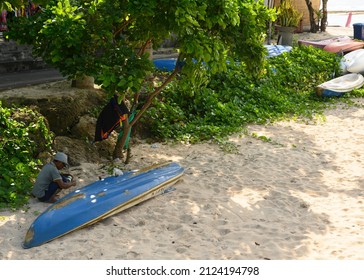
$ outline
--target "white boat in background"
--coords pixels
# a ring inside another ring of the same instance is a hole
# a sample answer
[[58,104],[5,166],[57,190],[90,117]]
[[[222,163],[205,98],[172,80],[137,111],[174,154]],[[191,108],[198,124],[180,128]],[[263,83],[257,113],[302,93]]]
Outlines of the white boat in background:
[[333,79],[321,84],[317,86],[316,91],[317,95],[323,97],[340,96],[347,92],[349,92],[355,89],[357,89],[363,86],[364,84],[364,76],[358,73],[350,73]]
[[340,62],[340,66],[342,70],[343,73],[349,73],[347,72],[356,73],[360,73],[364,72],[364,49],[359,49],[354,51],[350,52],[343,56]]

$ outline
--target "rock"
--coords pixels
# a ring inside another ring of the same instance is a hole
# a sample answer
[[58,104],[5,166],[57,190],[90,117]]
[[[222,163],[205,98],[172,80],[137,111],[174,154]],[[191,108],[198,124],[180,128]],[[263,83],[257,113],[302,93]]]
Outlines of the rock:
[[54,150],[66,153],[68,156],[68,161],[70,166],[79,166],[83,162],[101,162],[102,160],[99,155],[97,147],[90,142],[83,140],[72,138],[65,136],[57,136],[54,141]]
[[8,73],[22,71],[38,69],[44,69],[50,67],[39,58],[32,55],[32,47],[28,45],[20,45],[13,40],[7,41],[2,41],[0,35],[0,74],[4,73]]
[[89,112],[91,108],[104,104],[106,100],[106,95],[101,89],[80,89],[72,87],[70,81],[62,81],[23,88],[9,90],[0,92],[0,98],[4,105],[36,106],[41,114],[48,120],[50,130],[54,132],[57,135],[67,135],[73,126],[77,124],[81,116]]
[[86,139],[90,141],[93,141],[95,135],[95,131],[97,119],[96,118],[89,115],[83,115],[85,116],[81,116],[78,122],[71,130],[72,135],[75,137],[82,139]]
[[[46,118],[50,129],[56,136],[54,140],[52,148],[56,151],[60,151],[66,153],[69,157],[69,162],[71,166],[77,166],[84,162],[101,162],[112,159],[112,154],[116,143],[117,133],[112,133],[108,139],[100,142],[93,143],[97,121],[96,117],[90,115],[90,111],[95,108],[103,106],[107,101],[107,96],[101,89],[80,89],[72,87],[70,81],[61,81],[59,82],[50,83],[34,86],[14,89],[0,92],[0,99],[4,105],[26,106],[34,108],[42,115]],[[42,162],[47,162],[51,156],[46,153],[40,153],[45,149],[40,149],[37,153]],[[20,115],[16,117],[27,124],[30,120],[25,119],[29,117]],[[42,140],[34,140],[40,143],[39,147],[43,147]]]
[[70,166],[77,166],[84,162],[89,162],[98,163],[110,160],[112,160],[112,154],[115,146],[116,140],[116,135],[112,134],[108,139],[103,141],[94,143],[85,139],[79,139],[73,138],[66,136],[59,136],[55,137],[53,147],[55,151],[60,151],[65,153],[68,155],[68,159]]
[[107,139],[100,142],[93,143],[96,148],[100,157],[106,158],[110,160],[112,160],[113,156],[113,152],[117,141],[117,137],[118,137],[117,133],[115,131],[111,133],[111,134]]
[[84,76],[80,79],[76,80],[72,80],[71,86],[74,87],[81,89],[93,89],[94,87],[94,78],[89,76]]
[[47,164],[46,163],[51,161],[53,159],[53,155],[48,151],[44,151],[40,153],[39,153],[37,158],[40,159],[40,160],[43,164]]

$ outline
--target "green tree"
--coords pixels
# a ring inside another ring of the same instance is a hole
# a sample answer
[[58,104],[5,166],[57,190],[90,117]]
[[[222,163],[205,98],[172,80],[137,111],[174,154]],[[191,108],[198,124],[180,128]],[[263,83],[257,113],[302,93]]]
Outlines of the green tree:
[[[123,123],[123,135],[116,144],[114,157],[123,157],[123,151],[129,130],[138,122],[145,111],[149,108],[153,101],[173,79],[181,73],[192,81],[199,70],[206,66],[211,73],[226,71],[226,63],[229,56],[245,65],[250,73],[258,74],[262,68],[266,51],[263,45],[267,21],[275,19],[275,11],[267,8],[261,0],[151,0],[147,1],[135,0],[50,0],[42,12],[28,18],[18,18],[11,27],[10,37],[20,42],[33,45],[35,53],[56,67],[65,75],[73,79],[79,78],[85,75],[94,77],[96,83],[100,85],[111,95],[117,94],[121,100],[125,101],[136,114],[132,120],[126,119]],[[173,36],[177,42],[179,55],[174,71],[157,83],[153,74],[155,70],[148,56],[148,47],[158,48],[163,41]]]

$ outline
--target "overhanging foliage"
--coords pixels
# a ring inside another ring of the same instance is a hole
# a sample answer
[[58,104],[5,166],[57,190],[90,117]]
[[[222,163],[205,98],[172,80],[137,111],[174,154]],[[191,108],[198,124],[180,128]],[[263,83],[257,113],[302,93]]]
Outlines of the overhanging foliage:
[[[192,79],[205,65],[212,74],[227,70],[226,63],[228,55],[245,65],[251,74],[259,75],[264,64],[265,49],[263,45],[266,31],[266,23],[274,18],[275,12],[266,8],[263,1],[249,0],[215,0],[152,0],[148,1],[108,0],[50,0],[41,12],[29,18],[17,18],[10,31],[10,38],[33,45],[35,53],[60,70],[65,75],[75,79],[84,75],[92,76],[111,96],[116,93],[130,105],[132,111],[138,108],[138,112],[131,123],[124,121],[124,135],[127,135],[131,127],[136,123],[151,104],[153,100],[179,73],[183,61],[182,73]],[[154,70],[152,62],[148,58],[147,47],[152,46],[156,49],[161,42],[173,35],[177,42],[179,55],[176,69],[163,81],[154,84],[151,74]],[[124,136],[118,143],[114,153],[114,157],[120,157],[126,140]],[[140,95],[143,95],[143,104],[138,106]]]

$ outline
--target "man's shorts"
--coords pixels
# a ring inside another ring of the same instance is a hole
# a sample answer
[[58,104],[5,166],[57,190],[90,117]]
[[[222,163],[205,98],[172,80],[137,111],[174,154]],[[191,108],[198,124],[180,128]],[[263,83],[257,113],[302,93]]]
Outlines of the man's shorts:
[[39,201],[44,202],[49,201],[52,196],[56,193],[59,188],[58,184],[54,182],[53,182],[47,187],[49,188],[45,190],[45,195],[42,197],[37,199],[39,199]]
[[[45,195],[42,197],[37,199],[42,202],[44,202],[49,201],[52,196],[56,193],[58,189],[60,189],[59,185],[57,183],[53,182],[52,182],[45,191]],[[63,183],[64,182],[69,182],[72,180],[72,176],[70,175],[65,175],[67,176],[62,176]]]

